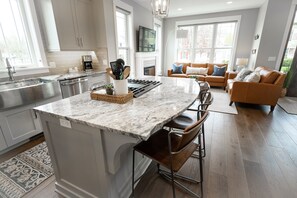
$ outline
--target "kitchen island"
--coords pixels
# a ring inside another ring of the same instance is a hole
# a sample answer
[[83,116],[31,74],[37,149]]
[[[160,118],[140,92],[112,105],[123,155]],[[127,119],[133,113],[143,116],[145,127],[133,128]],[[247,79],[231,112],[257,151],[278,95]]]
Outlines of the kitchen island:
[[[50,156],[52,161],[56,179],[56,192],[66,197],[129,197],[131,190],[132,160],[132,147],[141,140],[147,140],[152,133],[162,128],[164,124],[168,122],[180,114],[190,106],[196,98],[199,91],[199,85],[192,79],[170,78],[164,77],[147,77],[146,80],[156,80],[161,82],[162,84],[146,93],[138,98],[135,98],[124,104],[118,104],[101,101],[91,100],[88,92],[35,108],[35,110],[40,116]],[[136,155],[136,177],[145,171],[151,161],[140,155]]]

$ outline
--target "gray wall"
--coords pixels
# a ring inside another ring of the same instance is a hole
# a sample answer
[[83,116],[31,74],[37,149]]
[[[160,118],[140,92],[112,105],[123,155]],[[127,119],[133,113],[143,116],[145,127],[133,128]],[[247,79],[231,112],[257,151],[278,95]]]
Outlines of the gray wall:
[[134,41],[135,49],[137,50],[136,42],[137,40],[137,36],[136,31],[140,30],[139,29],[139,26],[142,26],[153,29],[153,19],[152,12],[149,10],[141,6],[135,2],[131,0],[122,0],[122,2],[126,3],[131,6],[133,7],[134,21],[133,20],[134,34]]
[[171,68],[172,63],[174,62],[175,52],[175,26],[176,22],[180,21],[200,19],[203,19],[219,17],[233,16],[240,15],[241,17],[241,22],[239,31],[236,51],[235,56],[235,61],[237,57],[249,58],[252,46],[256,23],[259,9],[257,8],[255,9],[251,9],[234,11],[208,14],[189,16],[184,17],[168,18],[164,20],[164,62],[163,60],[164,66],[164,72],[167,73],[167,68]]
[[[292,4],[292,0],[281,0],[283,1],[275,0],[269,0],[267,7],[267,9],[263,28],[262,33],[260,36],[260,44],[258,49],[258,53],[256,58],[255,65],[250,65],[253,67],[262,66],[268,66],[274,69],[279,68],[276,64],[277,59],[283,39],[288,18],[290,10]],[[275,61],[268,61],[268,57],[275,57]]]

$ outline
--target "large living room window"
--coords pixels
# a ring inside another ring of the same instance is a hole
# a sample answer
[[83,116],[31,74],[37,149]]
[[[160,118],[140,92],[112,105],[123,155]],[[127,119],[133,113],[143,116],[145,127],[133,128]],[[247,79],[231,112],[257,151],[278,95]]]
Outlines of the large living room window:
[[178,26],[178,31],[183,32],[182,36],[177,36],[177,62],[188,62],[203,63],[207,62],[212,63],[229,63],[232,57],[232,53],[234,49],[235,37],[237,21],[231,21],[229,22],[214,23],[204,24],[186,25],[182,25]]

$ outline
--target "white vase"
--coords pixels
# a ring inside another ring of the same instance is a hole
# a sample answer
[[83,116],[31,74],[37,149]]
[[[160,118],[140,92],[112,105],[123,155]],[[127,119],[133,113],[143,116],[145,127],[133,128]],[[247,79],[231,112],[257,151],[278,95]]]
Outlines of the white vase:
[[128,80],[126,79],[122,79],[124,80],[114,80],[113,83],[114,87],[115,95],[119,95],[128,94]]

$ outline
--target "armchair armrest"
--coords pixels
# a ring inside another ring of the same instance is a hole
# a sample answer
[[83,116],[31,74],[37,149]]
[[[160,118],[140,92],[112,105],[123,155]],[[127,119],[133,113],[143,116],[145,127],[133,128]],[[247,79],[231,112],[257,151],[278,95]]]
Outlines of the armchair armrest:
[[171,76],[172,72],[172,69],[169,69],[168,72],[168,76]]
[[237,76],[237,72],[229,71],[228,73],[228,77],[226,78],[230,79],[233,79]]

